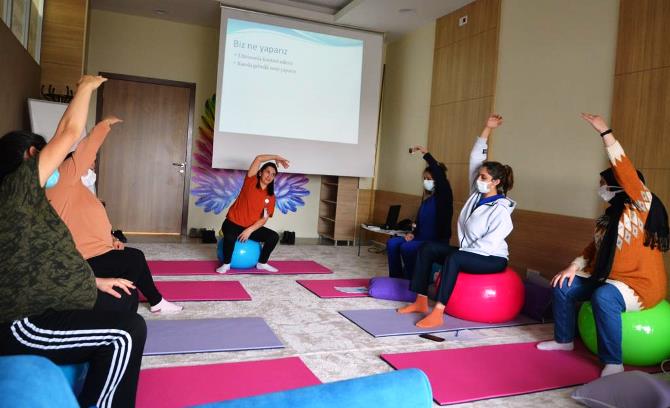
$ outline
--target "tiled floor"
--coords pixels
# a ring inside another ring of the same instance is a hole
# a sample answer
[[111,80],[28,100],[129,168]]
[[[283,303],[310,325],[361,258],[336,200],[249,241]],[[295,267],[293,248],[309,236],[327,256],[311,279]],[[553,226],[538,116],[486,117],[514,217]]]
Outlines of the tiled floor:
[[[337,310],[388,307],[398,307],[401,303],[370,298],[334,299],[320,299],[294,281],[298,278],[346,278],[383,276],[387,274],[385,255],[366,252],[364,247],[360,257],[356,256],[357,247],[337,247],[321,245],[300,245],[296,246],[279,246],[271,259],[312,259],[330,268],[336,273],[332,275],[226,276],[190,276],[189,280],[240,280],[252,297],[253,301],[237,302],[182,302],[185,309],[182,313],[168,316],[152,315],[144,305],[139,312],[147,319],[163,319],[250,316],[262,316],[286,346],[285,349],[144,357],[142,368],[152,367],[265,359],[298,355],[323,383],[392,370],[379,356],[383,353],[427,350],[530,341],[551,338],[552,325],[539,325],[479,330],[475,339],[458,340],[450,339],[440,344],[414,336],[374,338],[338,314]],[[574,388],[568,388],[540,393],[461,404],[453,407],[572,407],[579,406],[568,397]],[[143,250],[148,259],[215,259],[215,244],[171,242],[149,243],[134,243],[130,236],[129,245]],[[179,277],[158,277],[157,280],[179,280]]]

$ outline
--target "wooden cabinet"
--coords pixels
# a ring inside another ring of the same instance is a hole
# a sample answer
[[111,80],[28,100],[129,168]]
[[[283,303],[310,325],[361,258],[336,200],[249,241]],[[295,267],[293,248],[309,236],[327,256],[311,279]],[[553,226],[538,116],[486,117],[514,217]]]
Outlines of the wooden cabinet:
[[356,228],[355,222],[359,179],[354,177],[322,176],[319,209],[318,232],[320,238],[331,240],[336,246],[338,241],[344,241],[353,242]]

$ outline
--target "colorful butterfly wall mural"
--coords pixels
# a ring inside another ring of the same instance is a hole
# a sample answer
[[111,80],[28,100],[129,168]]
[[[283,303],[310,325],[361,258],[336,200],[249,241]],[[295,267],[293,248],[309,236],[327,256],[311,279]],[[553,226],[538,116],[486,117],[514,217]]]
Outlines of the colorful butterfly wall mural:
[[[196,151],[193,155],[194,160],[192,168],[192,182],[197,186],[191,189],[191,194],[197,197],[196,206],[203,208],[205,212],[212,212],[217,215],[233,203],[239,194],[246,174],[245,170],[212,169],[214,116],[215,112],[215,94],[209,99],[205,103],[205,110],[202,116],[202,124],[199,128],[199,136],[196,142]],[[276,208],[284,214],[290,212],[297,212],[298,208],[305,205],[303,198],[311,194],[304,186],[310,181],[305,175],[280,172],[275,179]]]

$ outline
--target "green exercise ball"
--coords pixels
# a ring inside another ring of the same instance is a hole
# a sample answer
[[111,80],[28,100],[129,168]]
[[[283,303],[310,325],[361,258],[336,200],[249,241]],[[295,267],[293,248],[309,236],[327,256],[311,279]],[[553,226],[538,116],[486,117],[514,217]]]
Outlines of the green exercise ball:
[[[628,312],[622,313],[622,345],[623,363],[638,366],[648,366],[657,364],[670,357],[670,304],[664,300],[652,308],[636,312]],[[578,316],[578,325],[580,336],[590,351],[597,354],[597,337],[591,302],[585,302],[580,309]]]

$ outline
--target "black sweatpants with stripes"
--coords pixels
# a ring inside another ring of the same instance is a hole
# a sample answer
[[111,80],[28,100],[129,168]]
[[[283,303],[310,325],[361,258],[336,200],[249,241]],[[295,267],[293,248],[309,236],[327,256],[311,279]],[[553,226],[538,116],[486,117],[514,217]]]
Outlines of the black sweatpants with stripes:
[[82,392],[78,397],[79,403],[82,407],[96,406],[100,408],[117,407],[133,407],[135,403],[138,378],[146,336],[146,325],[142,317],[133,312],[106,312],[86,310],[70,311],[56,311],[50,310],[44,313],[20,319],[7,323],[0,323],[0,355],[11,355],[30,354],[43,356],[58,364],[74,364],[88,362],[89,368]]

